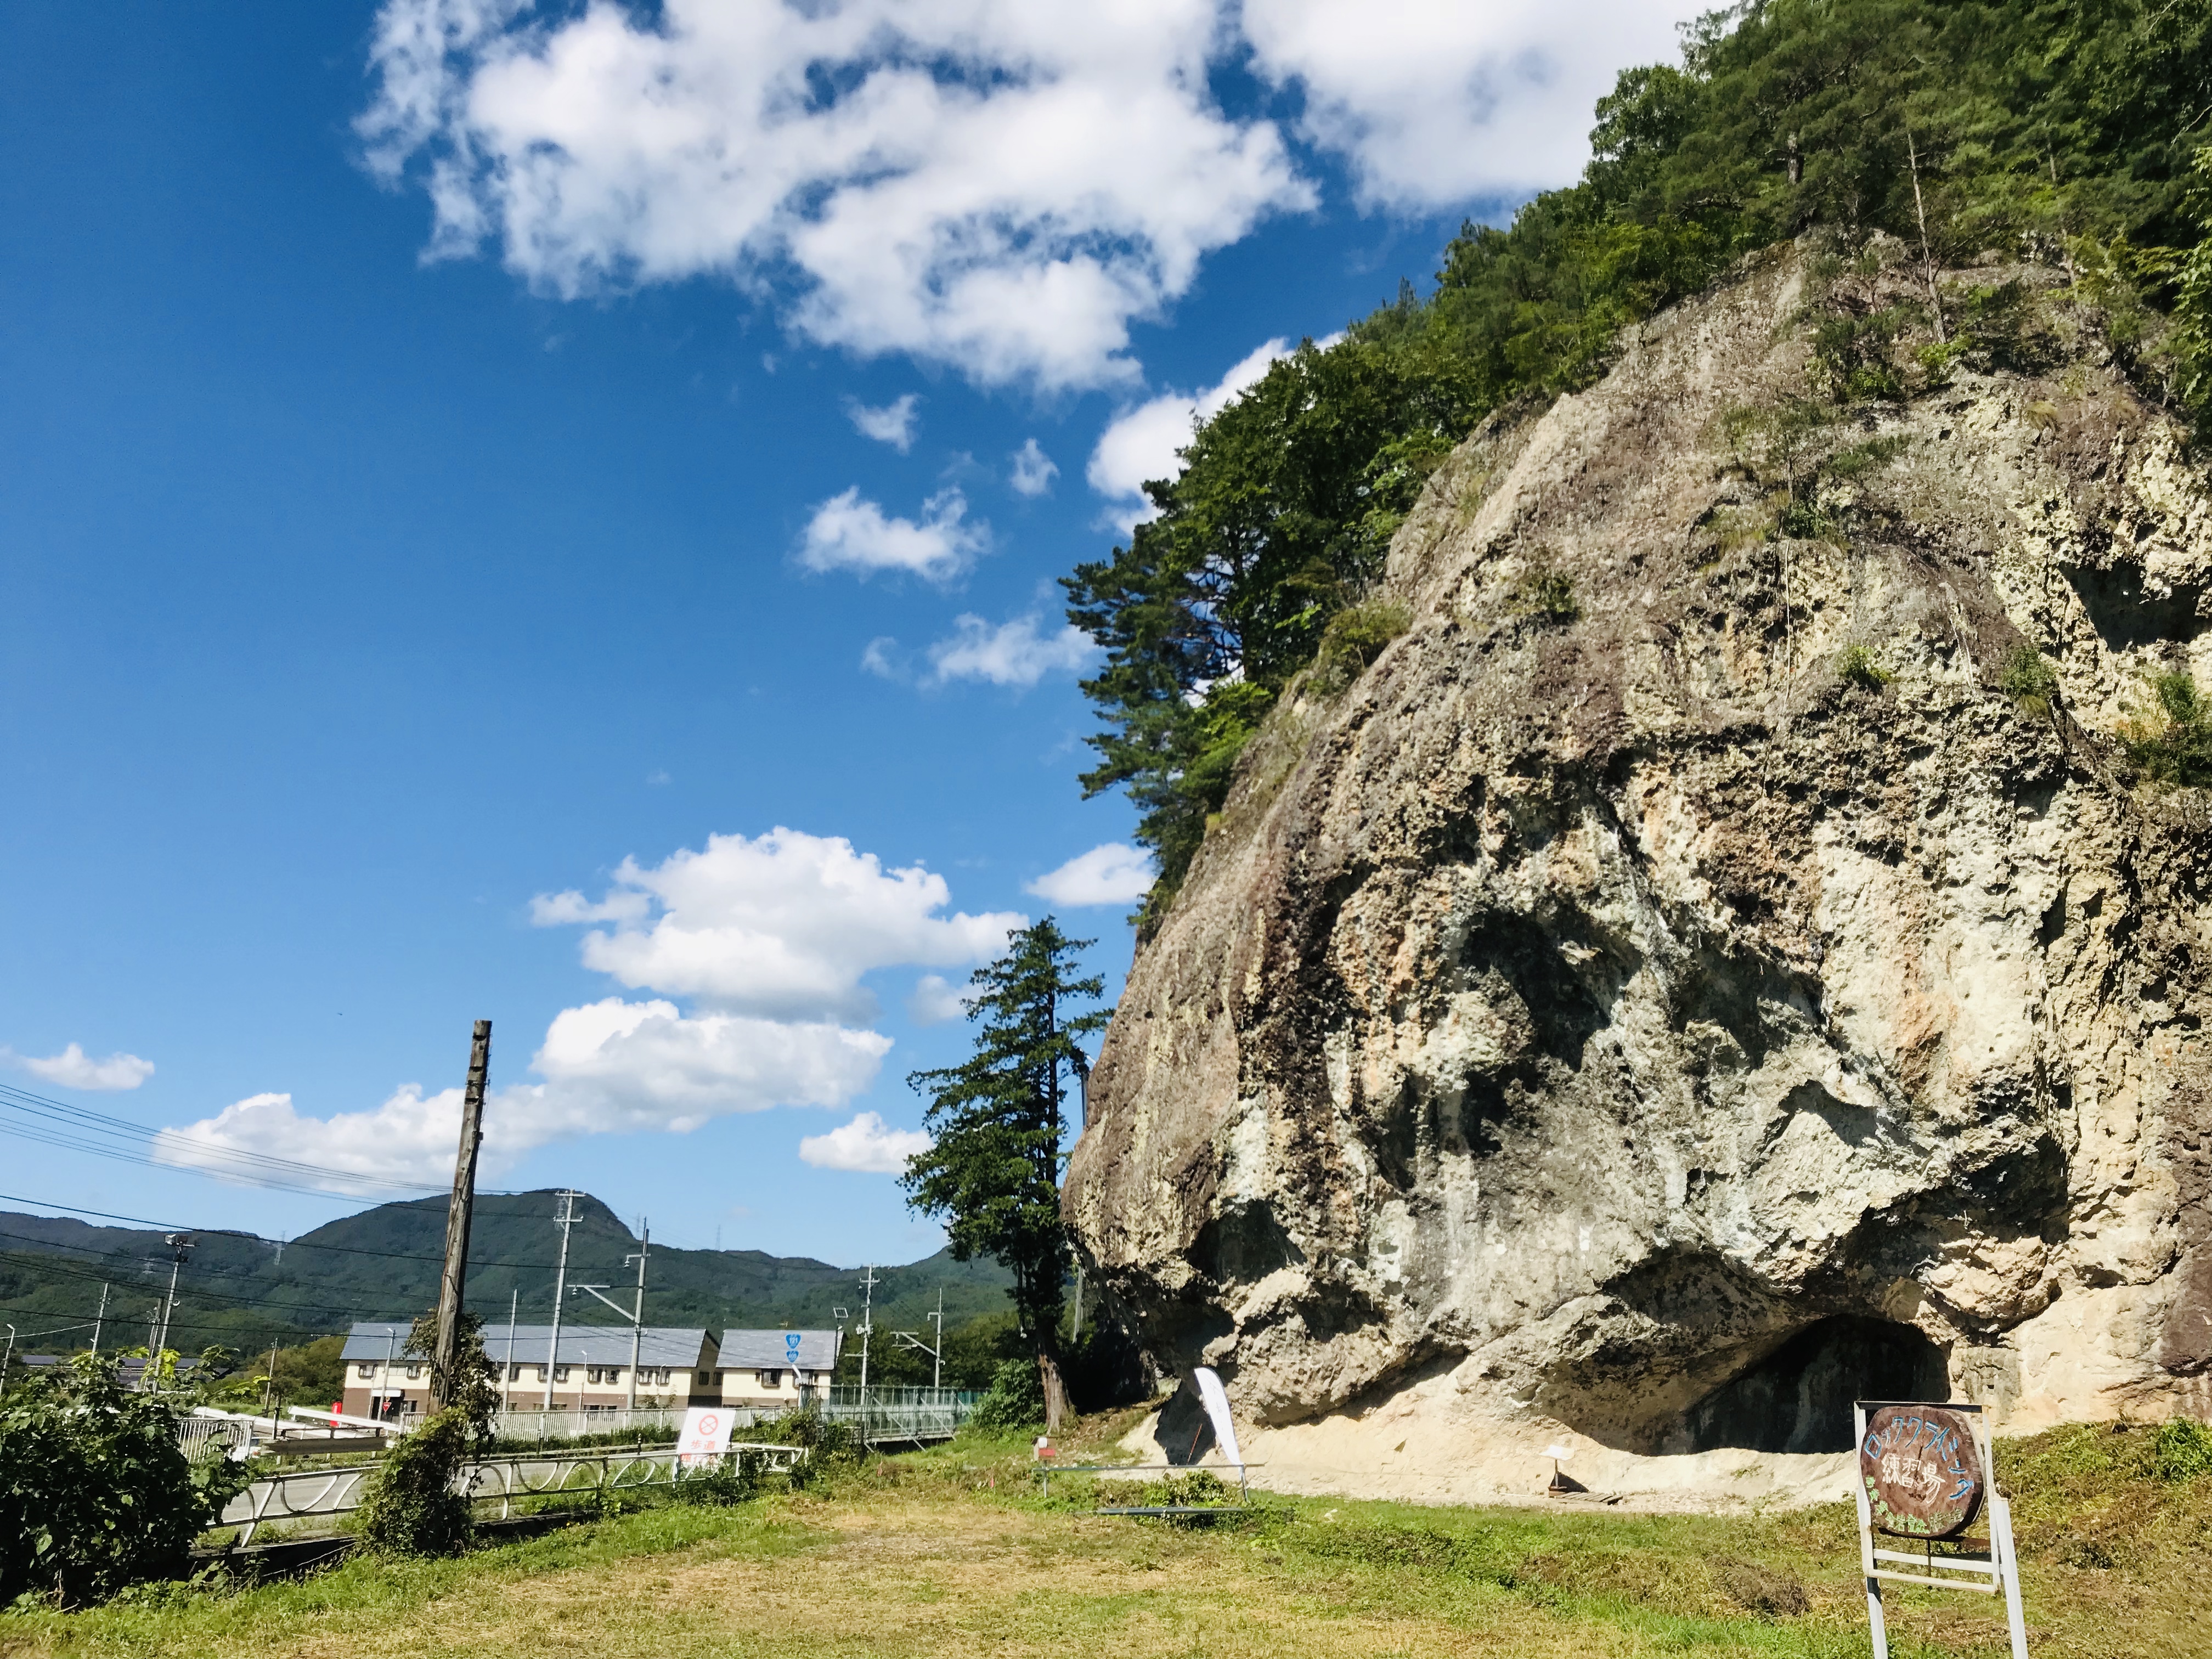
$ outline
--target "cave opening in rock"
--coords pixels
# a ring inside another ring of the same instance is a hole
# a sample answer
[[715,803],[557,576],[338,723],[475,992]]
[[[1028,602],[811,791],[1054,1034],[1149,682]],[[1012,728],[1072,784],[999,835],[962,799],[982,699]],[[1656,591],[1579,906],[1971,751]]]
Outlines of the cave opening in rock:
[[1817,1453],[1848,1450],[1853,1441],[1852,1404],[1857,1399],[1942,1401],[1949,1397],[1948,1370],[1942,1350],[1916,1328],[1880,1319],[1845,1316],[1823,1319],[1800,1330],[1686,1412],[1677,1444],[1690,1451],[1736,1449],[1765,1452]]

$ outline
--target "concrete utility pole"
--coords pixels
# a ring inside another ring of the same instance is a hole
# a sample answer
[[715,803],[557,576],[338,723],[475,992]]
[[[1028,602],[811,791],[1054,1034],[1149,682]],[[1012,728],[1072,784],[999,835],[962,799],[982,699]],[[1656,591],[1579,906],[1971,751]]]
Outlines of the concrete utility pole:
[[91,1352],[95,1357],[99,1352],[101,1331],[109,1297],[111,1285],[104,1281],[100,1306],[94,1323]]
[[566,1293],[566,1270],[571,1229],[574,1222],[574,1200],[582,1194],[572,1189],[562,1189],[555,1195],[562,1201],[560,1212],[554,1219],[562,1231],[545,1379],[543,1409],[549,1413],[552,1408],[562,1303]]
[[172,1271],[168,1288],[157,1316],[156,1334],[151,1344],[147,1376],[149,1390],[158,1383],[161,1357],[166,1350],[169,1327],[176,1300],[176,1288],[182,1263],[193,1248],[191,1234],[179,1232],[165,1235],[165,1243],[172,1251]]
[[[634,1413],[637,1404],[638,1373],[641,1351],[642,1314],[649,1244],[649,1221],[641,1216],[640,1249],[635,1255],[638,1270],[633,1322],[633,1342],[629,1376],[628,1408]],[[625,1256],[625,1266],[630,1258]]]
[[861,1283],[864,1290],[864,1305],[863,1318],[860,1331],[862,1341],[862,1351],[860,1376],[861,1403],[865,1407],[869,1368],[869,1346],[872,1331],[872,1290],[878,1282],[874,1265],[870,1263]]
[[449,1212],[440,1297],[435,1348],[431,1358],[430,1392],[432,1410],[441,1409],[452,1401],[459,1354],[460,1331],[471,1224],[475,1174],[483,1135],[481,1124],[490,1049],[491,1021],[475,1021]]

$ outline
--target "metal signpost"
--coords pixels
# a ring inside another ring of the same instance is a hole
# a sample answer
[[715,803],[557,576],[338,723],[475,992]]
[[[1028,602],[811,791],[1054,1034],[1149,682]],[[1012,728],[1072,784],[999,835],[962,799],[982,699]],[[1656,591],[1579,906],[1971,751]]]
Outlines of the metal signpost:
[[[1863,1564],[1875,1659],[1889,1659],[1881,1584],[1885,1581],[2004,1595],[2013,1659],[2028,1659],[2008,1503],[1995,1483],[1993,1454],[1986,1415],[1978,1404],[1855,1401],[1857,1472],[1855,1489]],[[1978,1517],[1987,1522],[1987,1537],[1966,1536]],[[1896,1548],[1886,1540],[1918,1547]]]

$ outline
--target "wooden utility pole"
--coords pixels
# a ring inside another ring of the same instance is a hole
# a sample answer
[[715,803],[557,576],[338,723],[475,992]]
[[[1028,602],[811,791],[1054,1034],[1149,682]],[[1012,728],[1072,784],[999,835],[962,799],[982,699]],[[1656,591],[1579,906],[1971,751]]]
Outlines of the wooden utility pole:
[[442,1409],[453,1401],[459,1362],[466,1267],[470,1245],[476,1167],[482,1139],[482,1115],[489,1066],[491,1022],[482,1018],[475,1022],[449,1213],[440,1296],[435,1351],[432,1356],[430,1386],[432,1409]]

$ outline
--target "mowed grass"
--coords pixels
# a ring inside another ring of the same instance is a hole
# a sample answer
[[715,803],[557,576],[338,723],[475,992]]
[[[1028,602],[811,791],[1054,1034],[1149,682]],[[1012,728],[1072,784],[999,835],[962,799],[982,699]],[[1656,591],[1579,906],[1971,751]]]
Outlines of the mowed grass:
[[[1260,1513],[1237,1524],[1194,1528],[1093,1515],[1090,1482],[1062,1476],[1039,1496],[1020,1443],[978,1441],[851,1470],[810,1492],[774,1493],[728,1510],[667,1504],[442,1562],[354,1561],[299,1583],[140,1591],[116,1604],[68,1614],[32,1608],[0,1616],[0,1652],[10,1656],[592,1656],[592,1659],[955,1656],[1351,1659],[1478,1655],[1861,1655],[1869,1650],[1850,1511],[1843,1508],[1738,1520],[1544,1510],[1431,1508],[1328,1499],[1262,1499]],[[2123,1659],[2211,1654],[2212,1477],[2161,1483],[2140,1468],[2142,1438],[2094,1429],[2056,1431],[2008,1457],[2033,1483],[2019,1501],[2039,1530],[2027,1537],[2032,1650]],[[1990,1598],[1892,1589],[1893,1650],[1904,1656],[2004,1654],[2002,1609]],[[1103,1444],[1121,1425],[1099,1422],[1089,1437]]]

